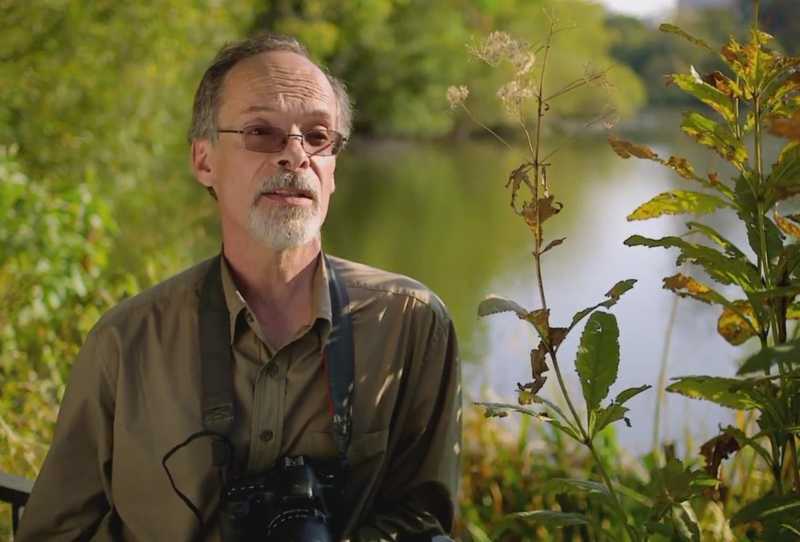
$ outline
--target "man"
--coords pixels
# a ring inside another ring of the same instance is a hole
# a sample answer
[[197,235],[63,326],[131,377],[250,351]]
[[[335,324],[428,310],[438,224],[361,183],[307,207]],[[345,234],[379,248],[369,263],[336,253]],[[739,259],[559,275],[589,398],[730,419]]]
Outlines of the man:
[[[54,440],[21,521],[19,541],[59,540],[219,540],[219,506],[221,488],[208,440],[193,440],[174,453],[167,463],[176,488],[186,496],[187,504],[176,494],[161,463],[168,451],[204,427],[203,340],[231,353],[234,414],[230,434],[237,468],[247,476],[267,472],[283,458],[301,456],[318,459],[338,457],[325,356],[334,316],[327,279],[334,274],[349,301],[345,310],[352,326],[353,368],[352,416],[346,458],[348,464],[338,509],[338,538],[351,541],[429,540],[452,529],[459,454],[460,394],[456,341],[452,324],[440,300],[416,281],[341,259],[322,257],[320,232],[335,185],[336,156],[351,128],[350,104],[343,85],[312,62],[303,47],[292,38],[262,35],[223,48],[206,72],[196,94],[190,136],[193,174],[217,199],[223,243],[222,258],[206,261],[124,302],[105,315],[88,336],[74,367],[60,412]],[[200,333],[206,279],[217,274],[229,328]]]

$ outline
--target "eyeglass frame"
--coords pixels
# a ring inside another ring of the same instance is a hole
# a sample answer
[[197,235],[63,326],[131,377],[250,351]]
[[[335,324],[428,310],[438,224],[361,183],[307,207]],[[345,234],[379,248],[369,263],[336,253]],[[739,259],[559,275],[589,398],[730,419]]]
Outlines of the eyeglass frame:
[[[324,128],[325,132],[333,134],[339,138],[338,146],[335,140],[329,145],[315,152],[309,152],[305,146],[306,139],[304,135],[315,130],[319,131],[319,128],[303,131],[297,134],[290,133],[278,127],[270,126],[270,128],[283,131],[285,135],[285,139],[283,145],[280,149],[273,151],[258,151],[247,148],[245,137],[246,137],[248,128],[254,129],[258,127],[254,126],[237,130],[233,129],[216,129],[216,133],[233,133],[242,135],[242,142],[245,149],[251,152],[256,152],[264,154],[276,154],[284,151],[288,145],[290,138],[299,138],[303,150],[308,157],[317,156],[336,156],[344,147],[349,138],[336,130]],[[318,154],[331,147],[335,147],[336,151],[329,154]]]

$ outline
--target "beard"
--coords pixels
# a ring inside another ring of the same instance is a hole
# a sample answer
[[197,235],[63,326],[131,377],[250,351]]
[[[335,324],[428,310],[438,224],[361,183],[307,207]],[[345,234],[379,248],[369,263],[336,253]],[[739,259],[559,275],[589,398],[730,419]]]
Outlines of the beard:
[[[301,173],[285,173],[265,178],[250,208],[248,219],[249,232],[267,247],[277,252],[305,245],[320,235],[322,220],[319,209],[319,189],[313,175]],[[312,206],[284,205],[280,204],[260,205],[259,200],[262,195],[280,189],[299,190],[312,198]]]

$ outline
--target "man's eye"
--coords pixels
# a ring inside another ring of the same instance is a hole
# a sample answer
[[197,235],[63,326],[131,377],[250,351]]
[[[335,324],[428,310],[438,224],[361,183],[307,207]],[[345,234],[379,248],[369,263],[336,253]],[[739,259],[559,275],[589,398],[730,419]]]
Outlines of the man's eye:
[[313,130],[305,134],[305,138],[308,143],[315,146],[323,145],[327,143],[331,140],[330,136],[328,132],[323,130]]
[[279,130],[273,127],[267,126],[254,126],[243,129],[247,135],[266,136],[272,136],[279,135]]

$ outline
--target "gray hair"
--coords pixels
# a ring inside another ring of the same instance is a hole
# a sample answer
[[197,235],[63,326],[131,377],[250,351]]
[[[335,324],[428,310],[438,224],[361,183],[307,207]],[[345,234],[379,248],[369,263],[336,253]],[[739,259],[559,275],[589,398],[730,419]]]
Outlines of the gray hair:
[[352,106],[344,83],[329,73],[327,69],[317,64],[311,59],[307,50],[296,38],[266,32],[235,42],[226,44],[221,48],[204,74],[195,94],[191,125],[189,131],[189,140],[202,139],[217,140],[217,116],[222,96],[222,89],[226,75],[239,61],[263,53],[275,51],[287,51],[295,53],[309,60],[323,72],[333,89],[337,102],[337,129],[348,138],[352,127]]

